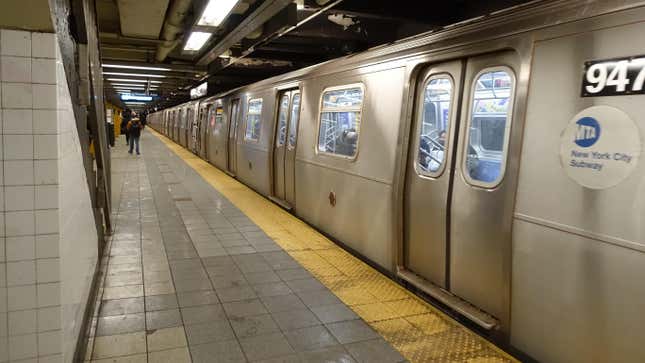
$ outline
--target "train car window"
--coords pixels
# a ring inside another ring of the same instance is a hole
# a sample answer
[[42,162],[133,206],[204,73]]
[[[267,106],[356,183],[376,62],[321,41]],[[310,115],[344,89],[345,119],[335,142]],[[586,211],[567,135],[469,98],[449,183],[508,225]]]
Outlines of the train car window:
[[421,119],[418,134],[419,132],[417,155],[417,170],[421,175],[437,176],[441,173],[443,169],[446,150],[446,142],[449,129],[453,85],[451,77],[445,74],[430,77],[426,82],[421,100],[422,104],[420,113],[417,117]]
[[515,79],[512,70],[507,67],[497,67],[484,70],[476,77],[473,87],[472,103],[470,111],[466,157],[464,159],[465,174],[471,184],[487,187],[492,187],[498,184],[503,178],[505,167],[508,137],[511,125],[513,96]]
[[320,123],[318,133],[318,151],[324,153],[346,157],[353,158],[357,155],[357,151],[364,91],[362,85],[347,85],[349,86],[336,87],[323,91],[321,105]]
[[289,126],[289,130],[288,147],[290,148],[294,148],[296,144],[298,126],[300,110],[300,93],[295,93],[293,97],[291,109],[291,117]]
[[261,125],[261,121],[262,99],[253,99],[249,100],[246,125],[245,140],[254,141],[258,141],[260,136]]
[[281,99],[280,104],[278,116],[278,131],[277,146],[282,146],[285,144],[287,127],[287,120],[289,109],[289,103],[290,99],[288,94],[284,94]]

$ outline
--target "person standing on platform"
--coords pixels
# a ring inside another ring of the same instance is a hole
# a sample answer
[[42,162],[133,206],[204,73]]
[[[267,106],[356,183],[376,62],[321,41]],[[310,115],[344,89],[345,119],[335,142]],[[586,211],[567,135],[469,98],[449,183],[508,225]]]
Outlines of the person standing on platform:
[[139,119],[135,117],[129,122],[127,126],[129,137],[129,153],[132,154],[134,146],[136,145],[136,154],[140,156],[140,148],[139,143],[141,132],[144,126],[141,123]]
[[132,117],[131,111],[130,109],[126,109],[123,113],[123,121],[122,119],[120,130],[121,130],[121,134],[124,134],[126,138],[126,145],[129,145],[128,132],[127,126],[130,121]]

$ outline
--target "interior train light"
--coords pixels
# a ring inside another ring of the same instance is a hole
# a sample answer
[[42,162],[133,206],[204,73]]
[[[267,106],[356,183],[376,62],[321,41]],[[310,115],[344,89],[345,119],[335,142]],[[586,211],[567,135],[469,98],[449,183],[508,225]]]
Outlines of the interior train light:
[[211,37],[212,33],[195,31],[191,33],[191,34],[183,50],[192,51],[197,51],[203,47],[207,40]]
[[132,79],[112,78],[107,78],[108,81],[117,82],[123,82],[142,83],[148,83],[146,82],[155,83],[162,83],[162,81],[150,80],[149,81],[145,80]]
[[238,2],[240,0],[210,0],[204,10],[197,25],[206,26],[219,26],[228,15]]
[[151,74],[135,73],[131,73],[111,72],[101,72],[105,75],[127,76],[140,77],[161,78],[166,78],[166,76],[164,75]]
[[124,65],[110,64],[102,64],[103,69],[104,68],[113,68],[134,69],[143,70],[164,71],[171,71],[171,69],[169,68],[157,67],[137,66]]

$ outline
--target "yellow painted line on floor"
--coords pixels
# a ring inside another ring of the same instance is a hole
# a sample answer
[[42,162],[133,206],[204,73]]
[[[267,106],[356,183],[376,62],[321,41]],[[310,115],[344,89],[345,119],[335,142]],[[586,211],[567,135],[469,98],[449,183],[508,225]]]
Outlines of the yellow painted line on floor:
[[255,223],[289,254],[372,327],[410,362],[465,362],[472,363],[495,362],[517,362],[517,360],[463,326],[352,255],[303,222],[259,194],[154,130],[150,129],[151,133],[156,136],[172,151],[184,161]]

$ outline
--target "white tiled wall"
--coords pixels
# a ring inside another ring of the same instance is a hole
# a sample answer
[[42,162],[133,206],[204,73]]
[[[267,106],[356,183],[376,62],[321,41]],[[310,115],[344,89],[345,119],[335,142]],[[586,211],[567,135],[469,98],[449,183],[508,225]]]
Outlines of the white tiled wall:
[[1,29],[0,34],[0,291],[0,362],[71,362],[96,264],[97,237],[67,82],[54,35]]

